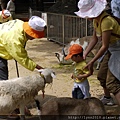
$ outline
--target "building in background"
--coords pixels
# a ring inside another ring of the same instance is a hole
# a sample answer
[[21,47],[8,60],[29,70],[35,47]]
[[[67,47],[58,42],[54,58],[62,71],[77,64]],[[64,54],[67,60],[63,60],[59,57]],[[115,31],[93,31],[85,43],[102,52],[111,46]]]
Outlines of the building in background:
[[[54,4],[56,3],[56,0],[15,0],[15,10],[16,18],[21,19],[25,21],[29,19],[29,8],[31,8],[33,10],[42,11],[46,12],[47,10],[48,9]],[[7,4],[9,0],[0,0],[1,6],[1,10],[4,9],[6,9]]]

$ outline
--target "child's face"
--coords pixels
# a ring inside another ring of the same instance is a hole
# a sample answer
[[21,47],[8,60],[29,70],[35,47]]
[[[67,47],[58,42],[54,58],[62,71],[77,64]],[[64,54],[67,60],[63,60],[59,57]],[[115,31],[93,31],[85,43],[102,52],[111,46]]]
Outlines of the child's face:
[[72,60],[73,61],[77,63],[83,61],[83,57],[82,57],[79,55],[75,56],[74,54],[71,58]]

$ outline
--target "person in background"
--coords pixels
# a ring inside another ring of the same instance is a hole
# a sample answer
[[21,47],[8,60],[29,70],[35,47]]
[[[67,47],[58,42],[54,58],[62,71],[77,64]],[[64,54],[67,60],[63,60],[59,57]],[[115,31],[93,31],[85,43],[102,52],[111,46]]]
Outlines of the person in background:
[[113,0],[106,0],[107,2],[107,4],[105,9],[108,14],[112,15],[111,5],[111,1]]
[[10,0],[7,4],[6,10],[9,10],[11,14],[13,19],[15,19],[15,2],[14,4],[15,0]]
[[7,21],[12,20],[12,18],[11,13],[7,10],[3,10],[1,11],[0,12],[0,23],[9,22]]
[[0,0],[1,2],[1,7],[0,5],[1,8],[1,12],[4,8],[5,10],[7,5],[7,0]]
[[[100,68],[98,72],[98,76],[97,77],[100,82],[100,83],[103,88],[105,95],[101,100],[104,104],[111,105],[113,105],[113,101],[110,95],[110,93],[113,93],[119,105],[120,105],[120,68],[119,64],[120,58],[120,38],[113,34],[119,34],[120,36],[120,27],[117,21],[112,17],[104,11],[107,3],[106,0],[80,0],[78,3],[79,11],[77,12],[75,12],[75,14],[82,18],[86,18],[89,20],[93,20],[93,25],[94,29],[93,34],[93,38],[90,42],[88,46],[84,52],[84,60],[89,53],[94,47],[97,43],[99,37],[101,37],[101,39],[102,45],[97,53],[85,67],[86,69],[87,67],[90,71],[91,75],[93,74],[93,68],[95,61],[99,59],[103,54],[104,56],[104,57],[101,63]],[[104,55],[105,51],[107,53]]]
[[112,0],[111,3],[111,7],[113,15],[119,18],[120,18],[120,0]]
[[0,1],[0,11],[2,11],[1,2],[1,0]]
[[119,20],[120,23],[120,0],[112,0],[111,3],[111,8],[113,16],[117,17]]
[[15,60],[24,67],[29,70],[32,71],[36,69],[42,69],[43,67],[34,62],[35,61],[30,58],[29,58],[28,54],[25,48],[25,46],[28,40],[34,40],[34,38],[40,38],[44,37],[44,31],[46,27],[46,25],[45,21],[41,18],[37,16],[32,16],[27,23],[23,21],[18,19],[12,20],[2,24],[0,24],[0,80],[8,80],[9,76],[8,69],[8,60],[14,59]]
[[86,64],[85,60],[83,58],[83,48],[78,44],[72,44],[74,45],[70,46],[68,53],[69,53],[65,58],[66,60],[71,59],[75,62],[75,66],[74,71],[71,78],[74,80],[74,86],[72,92],[72,97],[78,99],[84,99],[90,97],[89,89],[90,91],[90,89],[87,77],[89,77],[90,76],[89,71],[88,69],[83,69],[83,68]]

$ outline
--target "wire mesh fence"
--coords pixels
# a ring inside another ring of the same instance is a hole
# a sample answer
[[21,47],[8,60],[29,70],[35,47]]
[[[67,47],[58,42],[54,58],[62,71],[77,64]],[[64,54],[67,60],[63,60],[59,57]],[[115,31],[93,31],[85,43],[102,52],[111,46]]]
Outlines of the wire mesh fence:
[[93,29],[92,25],[92,21],[88,21],[87,19],[83,19],[73,15],[67,15],[52,13],[43,13],[39,11],[37,11],[31,10],[30,15],[30,16],[33,15],[37,15],[41,17],[46,21],[47,25],[47,39],[50,40],[51,40],[60,44],[64,45],[68,43],[72,40],[74,40],[78,38],[81,38],[87,36],[91,36],[92,34]]

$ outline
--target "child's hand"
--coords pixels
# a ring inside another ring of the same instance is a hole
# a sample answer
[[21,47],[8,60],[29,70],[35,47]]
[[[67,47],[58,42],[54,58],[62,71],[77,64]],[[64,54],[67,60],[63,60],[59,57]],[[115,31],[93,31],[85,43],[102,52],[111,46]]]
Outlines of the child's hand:
[[75,80],[76,78],[76,76],[74,74],[70,77]]
[[79,74],[80,75],[76,78],[80,80],[83,78],[83,75]]

